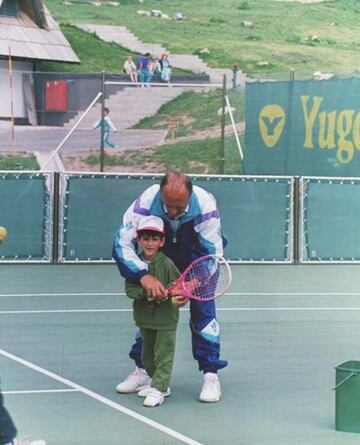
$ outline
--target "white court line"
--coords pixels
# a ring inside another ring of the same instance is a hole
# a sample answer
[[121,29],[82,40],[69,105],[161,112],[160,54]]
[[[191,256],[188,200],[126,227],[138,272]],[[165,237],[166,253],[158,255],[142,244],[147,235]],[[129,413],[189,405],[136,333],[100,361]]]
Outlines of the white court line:
[[[360,311],[360,307],[258,307],[252,308],[246,307],[242,308],[236,307],[230,308],[217,308],[216,311],[219,312],[257,311],[329,311]],[[133,309],[83,309],[65,310],[59,309],[61,310],[18,310],[0,311],[0,315],[29,314],[40,314],[63,313],[105,313],[128,312],[133,312]],[[179,310],[187,312],[189,311],[188,307],[183,309]]]
[[[360,296],[360,292],[227,292],[225,296],[315,296]],[[122,292],[118,293],[112,293],[98,292],[88,293],[34,293],[12,294],[0,294],[0,298],[15,297],[51,297],[56,296],[69,297],[80,296],[78,297],[107,296],[125,296],[126,294]]]
[[33,293],[11,294],[0,294],[0,297],[42,297],[63,296],[63,297],[70,296],[121,296],[126,294],[124,293],[113,293],[99,292],[95,292],[89,293],[84,292],[80,293]]
[[232,295],[233,296],[290,296],[360,296],[360,292],[236,292],[232,293],[226,293],[226,296]]
[[359,311],[360,307],[344,307],[346,308],[340,307],[260,307],[256,308],[217,308],[216,311],[273,311],[351,311]]
[[76,392],[80,392],[79,390],[75,389],[49,389],[47,390],[29,390],[9,391],[1,391],[3,395],[4,394],[8,395],[19,394],[35,394],[54,393],[63,393]]
[[96,313],[127,312],[131,312],[134,310],[130,309],[68,309],[70,310],[64,309],[57,309],[55,310],[16,310],[0,311],[0,315],[7,314],[32,314],[55,313]]
[[160,431],[189,445],[204,445],[174,430],[133,411],[82,386],[70,380],[56,374],[6,351],[1,349],[0,350],[0,355],[8,358],[38,372],[64,384],[118,411],[144,423]]

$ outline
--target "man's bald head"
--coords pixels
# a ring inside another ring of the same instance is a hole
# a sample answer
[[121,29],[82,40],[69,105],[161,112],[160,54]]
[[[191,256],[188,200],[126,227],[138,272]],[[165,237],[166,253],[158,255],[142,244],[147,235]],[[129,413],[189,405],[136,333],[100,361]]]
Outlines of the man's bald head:
[[163,177],[160,183],[160,190],[162,191],[165,186],[168,186],[175,191],[184,187],[186,188],[189,194],[189,196],[192,192],[192,184],[191,180],[188,176],[175,171],[173,171],[163,176]]
[[187,206],[192,192],[192,184],[190,178],[187,176],[177,172],[171,172],[164,176],[160,184],[160,189],[163,202],[170,217],[175,218],[181,215],[185,212]]

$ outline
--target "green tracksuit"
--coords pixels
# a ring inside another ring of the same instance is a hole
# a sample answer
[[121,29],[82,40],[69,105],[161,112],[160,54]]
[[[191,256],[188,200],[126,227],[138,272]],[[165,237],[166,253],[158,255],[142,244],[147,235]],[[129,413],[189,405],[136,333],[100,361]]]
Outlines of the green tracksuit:
[[[160,303],[148,301],[146,292],[141,285],[130,283],[126,280],[125,285],[125,289],[127,296],[133,299],[134,318],[136,325],[140,328],[143,339],[142,360],[145,368],[152,380],[152,386],[164,393],[169,386],[173,365],[175,350],[176,328],[179,317],[179,311],[172,303],[170,298]],[[160,251],[156,257],[149,265],[149,273],[159,279],[159,280],[166,288],[175,281],[180,274],[174,263],[165,255]]]

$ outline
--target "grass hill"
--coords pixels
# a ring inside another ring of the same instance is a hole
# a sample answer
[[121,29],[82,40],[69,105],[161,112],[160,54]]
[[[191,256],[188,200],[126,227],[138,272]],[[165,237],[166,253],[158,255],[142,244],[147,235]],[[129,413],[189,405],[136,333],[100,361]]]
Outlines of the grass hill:
[[[360,48],[360,5],[358,0],[331,0],[320,3],[302,3],[295,1],[261,0],[142,0],[120,0],[117,7],[105,2],[98,6],[88,0],[70,0],[71,5],[65,5],[62,0],[46,0],[46,4],[57,21],[63,24],[78,22],[110,24],[125,26],[145,42],[161,43],[173,53],[199,54],[202,49],[209,48],[210,54],[202,54],[202,58],[212,67],[230,68],[231,64],[235,62],[249,75],[257,73],[284,73],[291,69],[298,71],[311,72],[319,70],[348,74],[360,68],[358,61],[358,52]],[[64,25],[63,30],[83,62],[81,71],[100,71],[105,68],[119,67],[119,59],[123,60],[123,56],[116,47],[117,53],[100,51],[94,47],[90,36],[81,37],[70,27]],[[173,18],[176,12],[180,12],[186,17],[183,21],[166,20],[155,17],[143,17],[136,14],[139,9],[149,11],[156,8]],[[251,23],[250,27],[244,26],[244,21]]]

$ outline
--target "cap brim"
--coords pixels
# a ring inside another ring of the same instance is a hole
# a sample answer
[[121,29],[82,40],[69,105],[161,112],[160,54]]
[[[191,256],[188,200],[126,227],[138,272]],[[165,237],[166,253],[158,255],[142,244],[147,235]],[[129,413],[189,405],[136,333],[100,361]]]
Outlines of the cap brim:
[[148,226],[140,228],[136,231],[138,232],[145,231],[151,231],[156,232],[162,234],[164,234],[163,230],[162,232],[159,228]]

